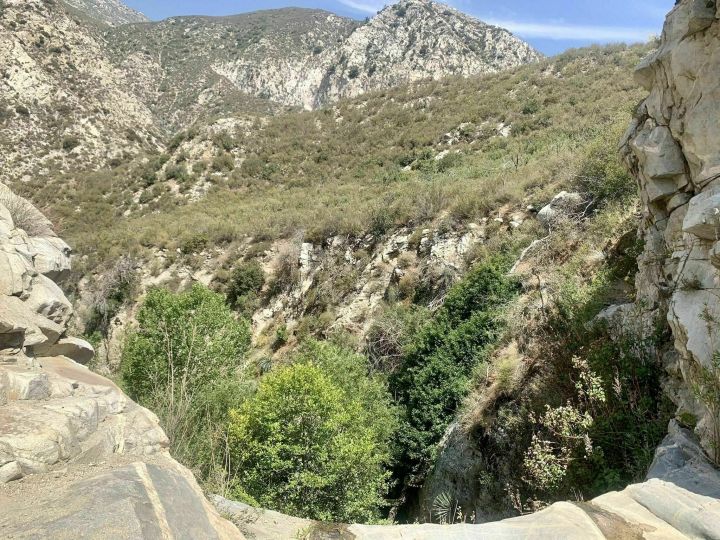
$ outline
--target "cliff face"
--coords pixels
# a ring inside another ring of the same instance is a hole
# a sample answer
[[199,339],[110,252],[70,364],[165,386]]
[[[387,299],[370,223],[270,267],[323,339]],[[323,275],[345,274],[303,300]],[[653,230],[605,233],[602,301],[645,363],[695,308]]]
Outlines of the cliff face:
[[5,538],[223,538],[243,538],[231,524],[221,519],[205,500],[191,473],[172,459],[167,452],[168,441],[154,414],[131,401],[109,380],[95,374],[83,365],[94,358],[90,344],[66,334],[73,308],[58,285],[70,270],[68,246],[52,232],[48,221],[35,208],[0,184],[0,530]]
[[644,327],[667,322],[673,332],[675,349],[665,352],[664,360],[670,379],[667,390],[682,414],[692,423],[697,422],[695,429],[707,451],[717,462],[720,458],[720,361],[717,354],[720,349],[720,210],[720,34],[720,7],[714,1],[684,0],[676,6],[667,18],[660,48],[638,67],[636,77],[651,93],[641,105],[623,143],[625,158],[638,179],[644,210],[644,217],[640,233],[645,241],[645,250],[639,260],[640,270],[636,284]]

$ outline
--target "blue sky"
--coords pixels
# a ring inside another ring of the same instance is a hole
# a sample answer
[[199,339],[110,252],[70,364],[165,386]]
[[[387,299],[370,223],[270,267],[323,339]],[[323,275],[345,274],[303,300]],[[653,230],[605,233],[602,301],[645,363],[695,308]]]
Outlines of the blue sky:
[[[568,48],[596,43],[644,41],[651,35],[660,33],[664,16],[673,6],[674,0],[555,0],[548,1],[527,0],[451,0],[444,2],[481,19],[508,28],[546,54],[554,54]],[[360,19],[373,14],[387,3],[383,0],[125,0],[126,4],[145,13],[149,17],[156,20],[175,15],[224,15],[264,9],[292,6],[321,8],[343,15]]]

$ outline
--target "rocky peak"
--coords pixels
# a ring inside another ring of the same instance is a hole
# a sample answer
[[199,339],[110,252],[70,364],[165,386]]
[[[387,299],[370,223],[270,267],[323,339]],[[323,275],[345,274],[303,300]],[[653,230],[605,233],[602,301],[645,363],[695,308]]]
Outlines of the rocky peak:
[[421,79],[435,79],[451,75],[467,76],[493,72],[540,60],[542,55],[506,30],[491,26],[446,5],[428,0],[404,0],[385,8],[367,23],[355,30],[341,46],[336,56],[337,64],[329,67],[328,76],[318,98],[318,105],[343,97],[355,96],[367,91]]
[[66,5],[82,12],[95,20],[110,26],[115,26],[132,23],[145,22],[150,21],[145,15],[127,6],[118,0],[62,0]]
[[[388,7],[364,24],[323,11],[292,8],[257,12],[228,17],[183,17],[146,25],[122,26],[108,36],[120,62],[139,57],[144,61],[124,64],[124,70],[148,72],[147,57],[140,51],[150,51],[149,58],[159,58],[159,65],[153,65],[152,70],[163,73],[165,77],[153,77],[176,90],[155,92],[161,105],[166,95],[175,106],[179,94],[193,108],[201,93],[206,101],[210,94],[228,95],[232,90],[281,104],[312,109],[342,98],[422,79],[435,79],[455,75],[466,76],[495,72],[538,60],[542,56],[531,47],[505,30],[491,26],[442,4],[423,0],[405,0]],[[185,53],[176,54],[181,43]]]

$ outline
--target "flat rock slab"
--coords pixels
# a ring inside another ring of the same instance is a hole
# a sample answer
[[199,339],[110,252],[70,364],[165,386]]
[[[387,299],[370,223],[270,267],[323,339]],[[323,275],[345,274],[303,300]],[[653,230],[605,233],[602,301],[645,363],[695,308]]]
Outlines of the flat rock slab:
[[219,517],[209,506],[191,475],[169,460],[165,465],[138,462],[82,480],[42,498],[0,508],[0,528],[3,539],[74,540],[78,538],[93,540],[162,539],[190,540],[244,538],[233,526]]

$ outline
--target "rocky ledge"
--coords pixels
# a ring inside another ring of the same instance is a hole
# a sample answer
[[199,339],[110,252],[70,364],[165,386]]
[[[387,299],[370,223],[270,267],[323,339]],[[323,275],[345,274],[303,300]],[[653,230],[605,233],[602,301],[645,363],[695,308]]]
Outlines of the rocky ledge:
[[131,401],[113,382],[90,371],[85,365],[94,358],[92,346],[85,341],[65,335],[74,310],[57,283],[67,278],[70,268],[69,247],[53,233],[49,223],[32,205],[0,184],[0,537],[5,538],[96,538],[100,539],[159,538],[243,538],[239,530],[221,518],[204,497],[192,474],[171,458],[167,450],[168,441],[154,414]]

